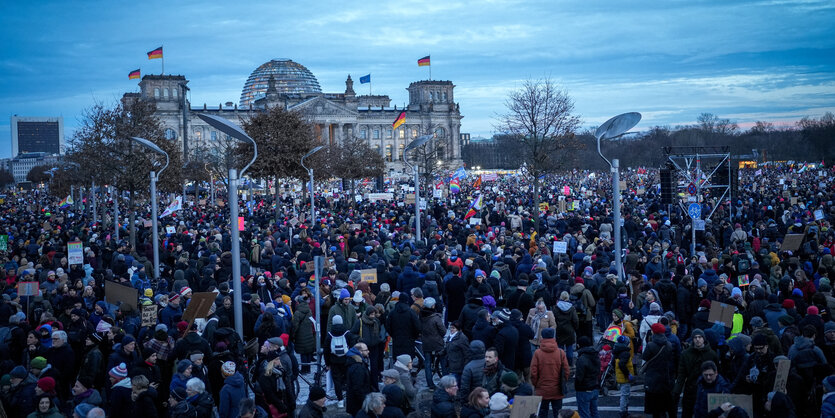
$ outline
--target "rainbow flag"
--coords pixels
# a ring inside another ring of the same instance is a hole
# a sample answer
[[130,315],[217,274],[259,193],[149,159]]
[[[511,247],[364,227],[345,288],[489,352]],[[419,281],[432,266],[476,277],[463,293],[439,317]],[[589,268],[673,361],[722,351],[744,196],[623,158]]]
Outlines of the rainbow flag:
[[473,216],[477,214],[477,212],[483,208],[483,198],[481,194],[479,194],[478,199],[474,200],[464,218],[466,220]]
[[148,58],[149,59],[154,59],[163,58],[163,47],[161,46],[151,51],[147,52]]
[[424,57],[419,59],[418,58],[417,64],[418,62],[418,66],[430,66],[430,56],[428,55]]
[[394,122],[392,124],[393,129],[397,129],[397,128],[405,123],[405,120],[406,112],[402,110]]
[[141,69],[137,69],[135,70],[130,72],[129,75],[129,80],[132,79],[138,79],[141,77],[140,70]]
[[69,195],[59,203],[59,207],[62,209],[66,209],[74,203],[71,195]]
[[454,179],[450,181],[450,192],[454,194],[456,194],[460,192],[460,186],[459,181],[458,179]]

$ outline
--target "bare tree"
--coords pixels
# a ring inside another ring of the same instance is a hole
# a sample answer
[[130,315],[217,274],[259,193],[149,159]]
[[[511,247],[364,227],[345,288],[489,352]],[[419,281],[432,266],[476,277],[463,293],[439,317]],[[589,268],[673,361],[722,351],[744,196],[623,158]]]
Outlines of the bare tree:
[[327,160],[337,163],[332,165],[331,171],[337,177],[350,181],[352,196],[355,191],[355,181],[360,179],[377,177],[384,174],[385,164],[381,155],[370,147],[367,140],[353,136],[346,139],[340,144],[336,146],[330,147],[333,157]]
[[732,135],[738,133],[739,128],[737,124],[727,119],[721,119],[717,116],[711,113],[701,113],[697,119],[697,128],[709,134]]
[[[497,130],[512,137],[516,145],[522,152],[528,178],[533,186],[535,208],[533,212],[538,214],[540,178],[545,175],[556,171],[563,167],[571,152],[579,149],[583,146],[575,139],[575,133],[581,122],[579,116],[575,115],[573,99],[552,80],[547,78],[538,80],[526,80],[518,90],[511,92],[506,100],[507,113],[498,116]],[[535,216],[536,229],[539,230],[539,216]]]

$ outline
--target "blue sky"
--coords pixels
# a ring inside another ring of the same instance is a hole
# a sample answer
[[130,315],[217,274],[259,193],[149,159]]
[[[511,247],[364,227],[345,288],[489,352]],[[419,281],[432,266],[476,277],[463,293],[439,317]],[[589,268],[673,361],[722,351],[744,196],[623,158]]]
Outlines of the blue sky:
[[[305,65],[316,75],[325,92],[342,92],[347,74],[355,78],[371,72],[374,94],[389,94],[394,105],[406,103],[408,83],[428,77],[426,67],[417,67],[416,59],[431,53],[433,79],[453,80],[463,116],[462,131],[478,136],[491,136],[497,113],[503,112],[505,96],[527,78],[552,77],[573,97],[585,126],[594,127],[617,113],[639,111],[645,116],[638,128],[692,123],[701,112],[710,112],[747,126],[759,119],[787,125],[804,116],[816,117],[835,109],[835,1],[827,0],[701,1],[584,1],[440,0],[383,2],[309,1],[217,2],[207,1],[83,2],[7,0],[0,5],[0,32],[5,43],[0,63],[0,157],[10,156],[10,116],[64,116],[68,140],[85,109],[97,103],[112,104],[126,91],[138,91],[137,80],[127,80],[127,72],[140,67],[143,74],[160,73],[160,60],[148,61],[145,52],[164,44],[166,73],[185,75],[190,81],[192,106],[238,101],[245,79],[258,65],[273,58],[290,58]],[[357,93],[367,93],[367,86],[356,84]]]

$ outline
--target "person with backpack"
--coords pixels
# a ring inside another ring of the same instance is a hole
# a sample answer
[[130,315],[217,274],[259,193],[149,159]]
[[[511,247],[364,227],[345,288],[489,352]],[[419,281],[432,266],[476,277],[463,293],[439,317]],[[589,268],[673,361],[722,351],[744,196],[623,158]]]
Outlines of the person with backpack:
[[325,358],[327,367],[328,365],[334,386],[334,390],[337,396],[339,408],[344,407],[344,397],[343,392],[346,376],[346,355],[350,348],[349,340],[353,338],[349,331],[345,329],[341,315],[333,315],[331,330],[327,332],[325,343],[327,350]]
[[593,326],[594,314],[596,306],[596,302],[592,292],[586,286],[583,278],[577,277],[574,281],[574,285],[569,289],[570,301],[577,311],[578,319],[578,323],[577,336],[584,336],[593,337]]
[[573,365],[574,344],[577,338],[576,331],[579,325],[579,321],[576,309],[571,303],[568,292],[562,292],[558,303],[554,312],[556,325],[556,339],[560,348],[566,351],[567,358],[570,365]]

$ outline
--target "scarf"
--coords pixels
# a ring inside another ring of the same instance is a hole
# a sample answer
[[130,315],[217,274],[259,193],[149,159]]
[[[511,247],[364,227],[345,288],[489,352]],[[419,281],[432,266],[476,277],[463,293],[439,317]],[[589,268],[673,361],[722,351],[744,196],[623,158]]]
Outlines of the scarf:
[[499,362],[498,361],[493,365],[488,365],[485,363],[484,371],[484,375],[486,376],[491,375],[495,375],[498,371]]
[[534,339],[538,342],[541,335],[540,324],[541,320],[547,316],[547,311],[543,312],[536,311],[536,313],[532,319],[531,327],[535,332],[536,334]]

